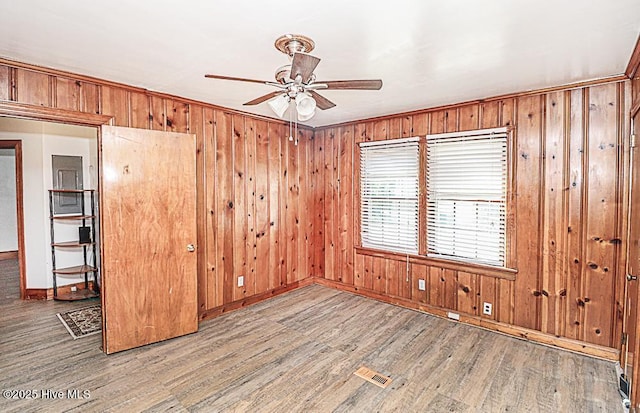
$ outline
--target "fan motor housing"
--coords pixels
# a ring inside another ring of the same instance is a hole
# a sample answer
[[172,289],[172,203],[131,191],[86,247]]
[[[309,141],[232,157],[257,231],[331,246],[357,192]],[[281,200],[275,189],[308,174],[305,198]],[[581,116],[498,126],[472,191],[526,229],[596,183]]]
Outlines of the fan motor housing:
[[285,84],[289,81],[290,77],[291,69],[291,65],[284,65],[277,69],[275,74],[275,78],[277,82],[281,84]]
[[275,42],[275,46],[278,50],[287,55],[291,56],[295,53],[303,52],[304,53],[309,53],[315,48],[315,44],[313,40],[308,37],[303,35],[293,34],[285,34],[277,39]]

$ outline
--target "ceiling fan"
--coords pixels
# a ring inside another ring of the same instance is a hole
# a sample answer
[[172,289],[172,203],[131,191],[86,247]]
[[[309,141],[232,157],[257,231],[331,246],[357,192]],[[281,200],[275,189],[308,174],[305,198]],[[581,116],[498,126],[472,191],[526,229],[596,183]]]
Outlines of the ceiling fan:
[[379,90],[382,86],[382,80],[378,79],[368,80],[349,80],[317,81],[314,71],[321,59],[308,54],[314,49],[315,43],[309,38],[303,35],[287,34],[278,38],[275,42],[276,49],[289,56],[291,63],[277,69],[275,75],[276,82],[217,75],[205,74],[207,78],[248,82],[265,84],[277,88],[277,90],[247,102],[243,105],[256,105],[267,101],[272,110],[282,119],[291,102],[295,102],[299,122],[311,119],[314,115],[316,107],[322,110],[329,109],[337,105],[320,94],[315,90]]

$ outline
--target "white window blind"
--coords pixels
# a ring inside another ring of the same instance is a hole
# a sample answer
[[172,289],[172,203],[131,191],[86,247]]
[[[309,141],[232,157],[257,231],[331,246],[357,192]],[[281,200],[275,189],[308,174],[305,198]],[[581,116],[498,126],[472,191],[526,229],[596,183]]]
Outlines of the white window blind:
[[506,256],[506,198],[507,176],[507,128],[498,128],[467,132],[432,135],[427,135],[427,254],[504,267]]
[[414,254],[418,252],[419,159],[419,137],[393,140],[360,143],[361,175],[361,246]]

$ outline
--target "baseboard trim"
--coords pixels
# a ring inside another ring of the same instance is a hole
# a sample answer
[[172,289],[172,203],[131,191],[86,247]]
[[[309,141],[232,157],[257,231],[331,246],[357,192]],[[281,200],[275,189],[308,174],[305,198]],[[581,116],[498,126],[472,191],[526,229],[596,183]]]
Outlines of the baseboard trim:
[[[616,362],[619,358],[619,350],[566,338],[558,337],[538,331],[475,316],[455,312],[461,316],[459,322],[524,340],[606,360]],[[315,278],[314,282],[320,285],[359,295],[402,307],[416,310],[440,317],[455,322],[446,316],[451,310],[415,302],[402,298],[389,296],[373,291],[321,278]]]
[[[25,299],[30,300],[52,300],[54,295],[53,292],[53,287],[48,289],[25,289]],[[71,292],[71,288],[74,286],[78,289],[84,289],[84,282],[78,282],[78,283],[66,285],[58,287],[58,294],[67,294]],[[89,280],[89,289],[93,289],[93,282]]]
[[311,278],[307,278],[302,280],[273,289],[263,293],[248,297],[220,306],[205,310],[199,316],[200,321],[211,319],[226,313],[246,307],[285,293],[313,284],[315,279]]
[[46,289],[26,289],[25,292],[25,299],[28,300],[46,300],[48,295],[48,290]]
[[18,259],[18,251],[16,250],[14,251],[8,251],[0,252],[0,260]]

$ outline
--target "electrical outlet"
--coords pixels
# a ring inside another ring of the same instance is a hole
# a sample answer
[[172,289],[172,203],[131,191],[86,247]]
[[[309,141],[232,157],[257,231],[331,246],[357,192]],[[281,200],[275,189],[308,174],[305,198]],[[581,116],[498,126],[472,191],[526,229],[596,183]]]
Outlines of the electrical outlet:
[[455,320],[460,320],[460,315],[456,313],[450,312],[447,313],[448,318]]
[[483,314],[485,315],[489,315],[489,317],[492,313],[492,304],[488,302],[484,302],[483,307]]
[[419,279],[418,282],[418,289],[421,291],[425,291],[426,289],[426,284],[424,279]]
[[238,282],[237,280],[238,287],[243,287],[244,285],[244,276],[238,276]]
[[77,287],[75,286],[71,286],[70,288],[71,292],[75,292],[77,291]]

